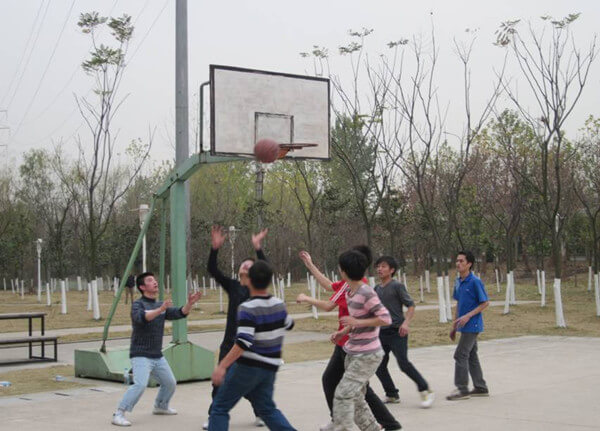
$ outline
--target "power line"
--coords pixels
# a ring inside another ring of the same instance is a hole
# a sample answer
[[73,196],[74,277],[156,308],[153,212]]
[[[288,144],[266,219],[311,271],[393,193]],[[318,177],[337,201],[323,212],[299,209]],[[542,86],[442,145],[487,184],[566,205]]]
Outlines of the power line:
[[75,3],[75,0],[73,0],[70,7],[64,22],[54,46],[53,50],[49,59],[47,63],[44,71],[39,81],[38,85],[34,94],[31,100],[26,109],[25,113],[22,118],[15,131],[14,135],[17,135],[35,100],[43,83],[43,81],[48,71],[53,59],[63,34],[69,19]]
[[36,25],[41,12],[45,2],[41,2],[29,32],[29,36],[26,43],[16,68],[9,84],[4,94],[0,103],[0,106],[3,106],[5,100],[11,89],[13,84],[23,63],[24,58],[32,38],[34,31]]
[[14,91],[10,100],[6,106],[6,110],[10,107],[17,93],[22,81],[30,61],[32,53],[35,49],[36,44],[41,32],[50,3],[49,1],[48,1],[39,25],[31,50],[30,50],[22,72],[20,76]]
[[149,34],[152,30],[158,20],[162,15],[163,14],[166,7],[169,3],[169,0],[167,0],[164,4],[158,15],[155,18],[151,25],[146,32],[139,43],[129,59],[130,63],[135,56],[138,51],[143,44],[145,40]]

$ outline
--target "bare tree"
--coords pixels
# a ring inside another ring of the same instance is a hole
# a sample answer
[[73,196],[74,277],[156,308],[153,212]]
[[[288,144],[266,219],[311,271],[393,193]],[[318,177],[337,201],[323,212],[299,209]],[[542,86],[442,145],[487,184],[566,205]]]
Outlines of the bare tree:
[[[131,143],[132,147],[143,147],[142,156],[133,161],[132,165],[119,165],[115,157],[116,133],[114,136],[111,124],[124,100],[117,100],[118,90],[126,65],[125,59],[128,45],[133,33],[131,17],[124,15],[119,18],[109,18],[100,16],[97,12],[81,14],[78,24],[84,34],[88,34],[91,39],[92,49],[90,57],[82,63],[83,70],[95,79],[94,92],[96,98],[95,103],[83,97],[76,98],[78,108],[89,131],[89,139],[78,138],[79,155],[77,162],[70,170],[65,167],[69,164],[59,156],[57,160],[57,168],[62,181],[69,189],[85,226],[89,276],[98,275],[98,252],[100,240],[106,231],[116,204],[130,186],[148,156],[151,144],[151,135],[147,146],[139,140]],[[98,31],[104,25],[108,26],[116,43],[115,47],[108,46],[100,42]]]

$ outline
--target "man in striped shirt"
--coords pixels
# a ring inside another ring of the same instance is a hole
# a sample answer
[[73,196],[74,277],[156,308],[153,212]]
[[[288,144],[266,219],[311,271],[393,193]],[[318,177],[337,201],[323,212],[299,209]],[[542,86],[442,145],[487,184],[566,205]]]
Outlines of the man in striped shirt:
[[268,294],[267,289],[273,274],[272,266],[266,261],[258,260],[249,270],[249,284],[250,298],[238,307],[238,330],[235,344],[226,356],[219,363],[212,375],[213,384],[220,387],[214,400],[209,419],[209,431],[220,431],[229,429],[229,412],[242,397],[248,398],[257,414],[271,430],[295,431],[273,401],[273,390],[276,372],[281,364],[281,351],[285,331],[292,329],[294,322],[288,314],[284,302]]
[[335,391],[333,410],[334,431],[351,431],[355,422],[361,431],[379,431],[380,427],[370,410],[365,400],[366,387],[369,379],[375,372],[384,356],[379,339],[379,326],[388,325],[392,322],[388,311],[381,303],[373,288],[361,281],[368,266],[367,258],[361,253],[355,250],[351,250],[341,254],[338,260],[341,276],[347,283],[349,288],[346,293],[346,299],[349,315],[339,319],[345,328],[334,333],[331,338],[334,343],[346,335],[350,336],[343,348],[346,353],[344,374]]

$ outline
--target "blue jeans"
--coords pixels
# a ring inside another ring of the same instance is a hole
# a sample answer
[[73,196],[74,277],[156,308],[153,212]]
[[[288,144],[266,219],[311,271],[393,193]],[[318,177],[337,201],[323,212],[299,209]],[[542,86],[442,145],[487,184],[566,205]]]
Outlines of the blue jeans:
[[154,405],[159,408],[167,409],[176,387],[176,380],[168,363],[164,357],[157,359],[142,357],[131,358],[134,384],[129,386],[120,403],[118,408],[125,411],[132,411],[148,384],[149,379],[151,374],[160,386]]
[[271,370],[234,363],[228,370],[224,380],[213,401],[209,419],[209,431],[227,431],[229,424],[229,412],[242,397],[246,397],[251,403],[256,413],[265,423],[269,430],[288,431],[295,431],[273,401],[273,391],[276,372]]

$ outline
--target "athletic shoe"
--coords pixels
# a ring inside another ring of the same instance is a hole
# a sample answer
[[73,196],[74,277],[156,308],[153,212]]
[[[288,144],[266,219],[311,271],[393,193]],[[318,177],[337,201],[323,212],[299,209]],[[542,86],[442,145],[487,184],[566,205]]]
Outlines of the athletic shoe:
[[132,425],[130,421],[126,419],[122,411],[118,410],[115,414],[114,412],[111,423],[114,425],[121,426],[130,426]]
[[264,427],[265,425],[264,421],[259,417],[256,417],[254,424],[257,427]]
[[420,391],[421,401],[421,407],[423,408],[427,408],[431,407],[435,399],[435,393],[429,390],[425,390],[421,392]]
[[329,424],[324,425],[319,428],[319,431],[333,431],[334,429],[334,423],[332,422],[327,423]]
[[486,387],[486,389],[479,388],[475,388],[469,392],[469,395],[473,397],[488,397],[489,395],[489,391]]
[[400,403],[400,398],[397,396],[386,396],[385,399],[384,403],[389,404],[396,404]]
[[470,395],[468,391],[464,393],[457,390],[452,393],[446,397],[446,399],[451,401],[458,400],[465,400],[470,398]]
[[204,423],[202,427],[203,430],[208,430],[209,428],[209,423],[207,419],[207,422]]
[[152,413],[156,415],[177,415],[177,411],[175,409],[168,407],[166,409],[160,408],[155,406]]

